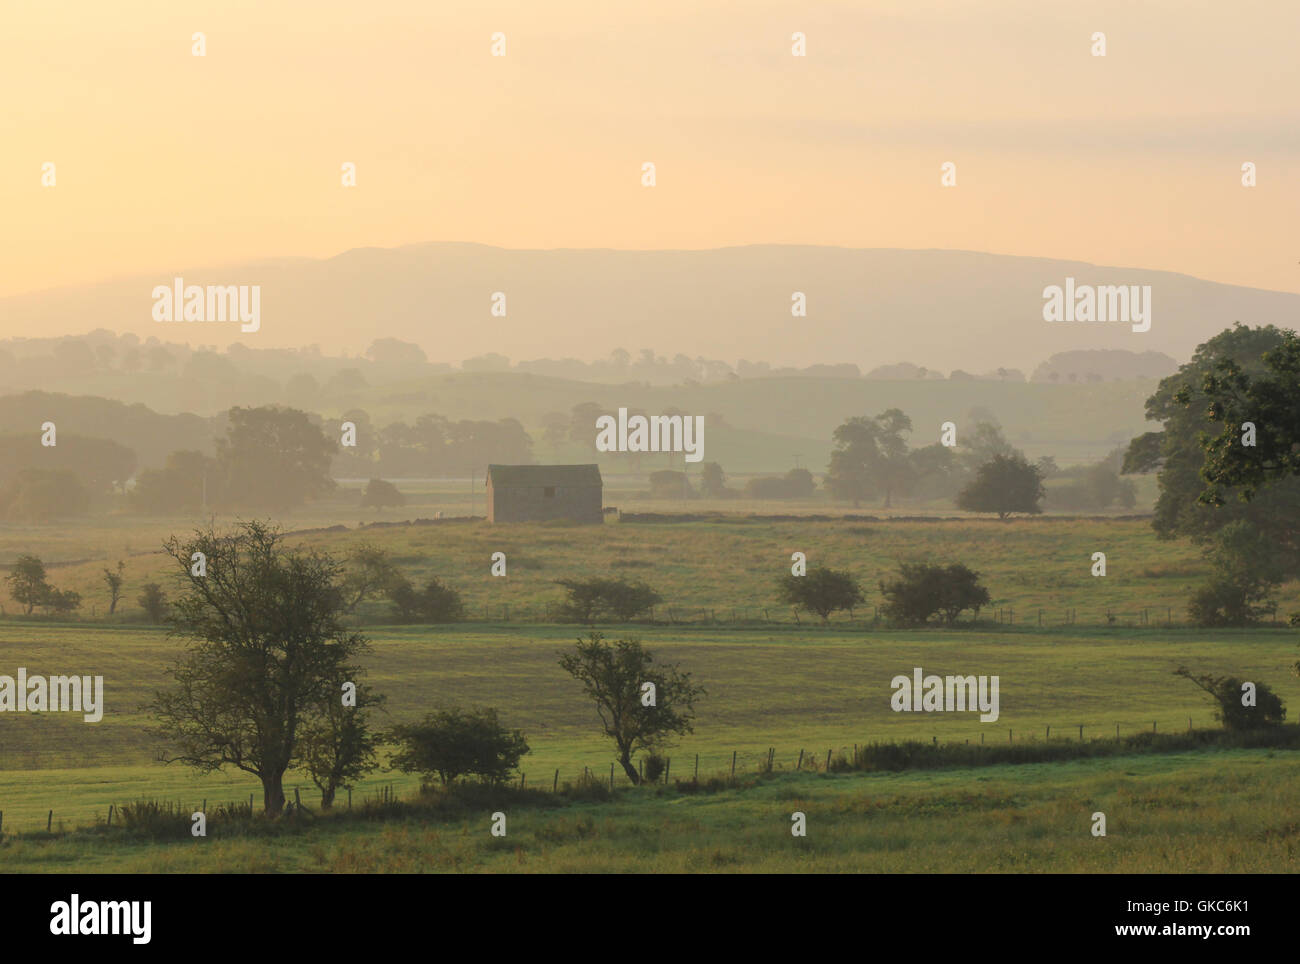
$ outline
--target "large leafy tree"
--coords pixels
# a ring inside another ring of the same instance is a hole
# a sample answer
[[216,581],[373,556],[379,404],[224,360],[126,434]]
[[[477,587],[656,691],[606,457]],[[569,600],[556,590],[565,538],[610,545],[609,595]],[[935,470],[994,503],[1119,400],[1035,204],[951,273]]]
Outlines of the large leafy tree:
[[835,448],[832,452],[826,483],[833,497],[852,501],[857,508],[864,499],[883,494],[884,507],[890,507],[893,496],[908,485],[914,477],[915,468],[910,458],[904,434],[913,430],[910,418],[899,409],[893,408],[873,417],[859,416],[850,417],[833,431]]
[[[1251,501],[1265,486],[1300,475],[1300,338],[1292,331],[1281,332],[1281,342],[1261,355],[1262,371],[1252,372],[1232,358],[1222,358],[1204,377],[1201,388],[1207,403],[1204,417],[1222,427],[1219,434],[1201,440],[1207,458],[1201,474],[1210,486],[1199,500],[1213,506],[1225,505],[1224,488],[1237,488],[1242,501]],[[1177,399],[1192,402],[1191,387],[1184,387]]]
[[[561,655],[560,666],[583,686],[583,690],[594,703],[606,735],[615,742],[619,762],[634,785],[641,781],[633,762],[633,755],[640,750],[655,751],[669,745],[673,736],[693,732],[694,702],[706,692],[675,664],[661,664],[634,637],[606,643],[602,634],[593,632],[578,640],[574,650]],[[644,705],[650,691],[655,695],[653,705]],[[645,687],[646,683],[653,683],[653,691]]]
[[139,476],[131,492],[131,503],[141,512],[153,514],[197,513],[204,505],[224,502],[219,486],[220,476],[212,459],[195,450],[179,450],[168,454],[164,468],[145,469]]
[[223,484],[223,492],[232,505],[282,511],[332,491],[335,485],[329,474],[331,461],[339,446],[303,411],[275,406],[232,408],[229,413],[230,422],[226,437],[217,440],[217,460]]
[[995,512],[1001,520],[1014,513],[1036,514],[1041,512],[1041,502],[1045,493],[1042,481],[1042,470],[1019,454],[1011,455],[996,455],[978,469],[973,480],[958,494],[957,506],[967,511],[982,512]]
[[53,589],[46,580],[46,570],[40,558],[31,554],[25,554],[18,557],[6,579],[9,586],[9,591],[14,600],[25,607],[25,614],[30,615],[37,605],[44,605]]
[[184,591],[172,606],[172,634],[189,642],[171,671],[176,687],[157,693],[151,707],[161,737],[170,747],[161,754],[165,762],[183,762],[205,773],[233,766],[260,779],[267,813],[278,814],[284,806],[283,777],[290,766],[303,761],[303,731],[329,700],[341,700],[340,681],[360,682],[363,671],[356,661],[369,648],[364,636],[345,627],[346,598],[340,585],[344,567],[325,552],[286,548],[279,531],[254,520],[226,534],[200,530],[184,542],[175,536],[163,547],[179,567]]
[[[1295,473],[1294,440],[1297,436],[1295,335],[1272,326],[1252,328],[1238,324],[1203,343],[1177,373],[1163,379],[1146,404],[1147,419],[1162,423],[1162,430],[1137,437],[1131,442],[1123,464],[1125,473],[1158,472],[1159,493],[1152,524],[1161,538],[1187,537],[1201,544],[1208,544],[1217,531],[1240,519],[1269,534],[1281,551],[1283,564],[1290,573],[1300,569],[1300,482]],[[1256,424],[1257,446],[1241,446],[1243,421]]]

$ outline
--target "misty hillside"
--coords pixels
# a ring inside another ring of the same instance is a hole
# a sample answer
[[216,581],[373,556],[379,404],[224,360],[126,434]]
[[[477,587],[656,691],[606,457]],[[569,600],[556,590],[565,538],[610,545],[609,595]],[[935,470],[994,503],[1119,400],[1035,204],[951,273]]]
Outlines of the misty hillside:
[[[634,353],[645,347],[707,357],[765,359],[779,366],[831,361],[858,364],[863,371],[906,359],[934,368],[980,371],[1003,367],[1031,370],[1049,355],[1088,348],[1162,352],[1184,362],[1198,343],[1233,323],[1294,325],[1300,314],[1300,295],[1213,283],[1176,273],[970,252],[762,245],[697,251],[515,250],[463,243],[429,243],[391,249],[359,248],[325,260],[277,259],[216,268],[170,265],[149,276],[0,298],[0,327],[46,336],[84,332],[91,325],[169,340],[224,346],[236,340],[258,349],[318,344],[323,351],[360,353],[378,336],[419,343],[432,361],[451,361],[493,352],[515,359],[604,356],[615,345]],[[261,330],[243,334],[235,323],[153,322],[151,289],[179,275],[189,284],[261,285]],[[1082,284],[1151,285],[1151,330],[1136,334],[1124,323],[1044,322],[1042,290],[1071,278]],[[807,295],[807,318],[791,317],[791,293]],[[493,292],[506,293],[506,317],[489,314]]]
[[[586,441],[547,442],[544,428],[550,417],[567,417],[575,406],[591,402],[612,413],[621,407],[662,414],[674,409],[705,416],[705,457],[734,472],[783,471],[798,464],[824,472],[835,427],[849,416],[876,414],[890,407],[902,408],[913,420],[912,445],[936,442],[942,421],[954,421],[961,435],[983,419],[1000,423],[1010,441],[1033,457],[1052,454],[1062,465],[1097,459],[1147,429],[1142,406],[1157,384],[1151,379],[1071,383],[958,380],[887,381],[801,377],[734,379],[711,384],[665,386],[596,384],[514,372],[482,373],[454,372],[286,400],[334,423],[361,413],[377,429],[399,421],[414,423],[421,415],[436,414],[455,420],[519,419],[533,440],[535,457],[543,461],[581,462],[593,460],[594,423]],[[36,436],[43,421],[54,420],[63,434],[110,439],[135,451],[141,468],[161,466],[167,454],[178,449],[212,450],[212,437],[225,431],[225,418],[172,413],[100,398],[34,391],[0,397],[0,434]],[[613,472],[630,469],[626,455],[597,459]],[[285,398],[227,399],[232,405],[285,403]],[[198,381],[199,390],[222,400],[221,391]],[[122,386],[149,381],[138,376],[119,379]],[[659,460],[649,459],[648,468],[666,467]]]

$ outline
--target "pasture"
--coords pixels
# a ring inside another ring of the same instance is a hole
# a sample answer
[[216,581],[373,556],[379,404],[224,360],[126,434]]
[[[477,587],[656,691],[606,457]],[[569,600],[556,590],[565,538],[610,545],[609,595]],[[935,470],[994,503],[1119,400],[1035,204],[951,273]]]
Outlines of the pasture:
[[[133,599],[141,582],[165,576],[164,556],[146,547],[187,526],[106,527],[76,534],[3,530],[0,551],[11,559],[21,544],[42,546],[54,584],[96,598],[97,575],[129,532],[127,602],[112,619],[86,612],[71,620],[0,618],[0,673],[103,675],[104,720],[87,725],[79,715],[6,713],[0,718],[0,806],[5,834],[0,861],[12,870],[1078,870],[1281,870],[1295,867],[1297,834],[1284,804],[1300,787],[1300,761],[1287,751],[1223,750],[934,772],[825,774],[824,758],[867,742],[1079,740],[1147,732],[1218,726],[1205,695],[1172,673],[1179,666],[1266,682],[1294,707],[1300,706],[1297,633],[1287,627],[1208,631],[1182,626],[1180,606],[1206,570],[1194,546],[1156,541],[1144,519],[772,520],[735,518],[710,521],[492,527],[480,521],[311,532],[290,539],[340,553],[363,542],[380,544],[413,580],[436,575],[465,594],[469,620],[441,626],[393,626],[382,601],[365,604],[356,617],[371,641],[367,680],[388,699],[377,725],[411,721],[439,705],[490,705],[532,745],[521,767],[531,788],[576,780],[587,769],[606,778],[613,755],[592,707],[557,664],[558,653],[589,628],[546,621],[547,606],[561,597],[553,579],[600,573],[645,578],[666,597],[650,622],[594,626],[611,638],[636,635],[662,660],[679,663],[706,687],[694,730],[672,749],[671,777],[727,774],[733,761],[745,788],[697,796],[657,787],[633,788],[616,772],[617,800],[516,813],[507,844],[470,821],[320,822],[312,831],[264,840],[215,840],[203,846],[132,842],[76,831],[103,821],[109,807],[141,799],[173,800],[189,807],[262,797],[256,780],[237,771],[204,776],[153,761],[160,743],[144,710],[183,644],[143,621]],[[980,571],[995,600],[978,623],[904,631],[873,622],[877,583],[899,560],[920,557],[964,562]],[[867,606],[824,624],[775,605],[773,585],[797,549],[815,564],[851,569],[867,589]],[[1000,719],[981,724],[976,713],[894,713],[890,680],[919,666],[927,673],[999,676]],[[387,787],[405,799],[417,791],[416,776],[380,770],[354,790],[358,802]],[[1110,839],[1091,838],[1085,820],[1095,808],[1113,814]],[[807,841],[789,837],[789,813],[801,808],[814,817]],[[306,777],[291,772],[285,786],[313,807],[318,795]],[[489,576],[490,554],[507,553],[507,577]],[[1108,555],[1108,576],[1090,576],[1090,554]],[[1280,593],[1283,613],[1300,606],[1292,583]],[[773,776],[756,776],[769,747],[775,749]],[[40,839],[52,809],[52,839]]]
[[[1210,573],[1197,548],[1184,541],[1158,541],[1146,519],[1045,517],[999,521],[987,518],[854,520],[760,519],[738,514],[688,523],[622,521],[596,526],[549,524],[490,525],[481,520],[448,518],[425,526],[398,524],[424,515],[426,507],[412,506],[400,513],[339,515],[305,513],[280,522],[286,530],[339,529],[292,536],[292,540],[341,554],[363,543],[379,544],[414,582],[434,575],[461,592],[473,621],[540,622],[562,595],[554,580],[600,574],[645,580],[666,598],[654,615],[657,622],[781,623],[796,626],[794,614],[776,601],[775,582],[789,567],[792,552],[805,552],[809,564],[851,570],[867,592],[866,606],[853,614],[837,613],[832,622],[870,621],[880,600],[877,583],[892,574],[898,562],[919,558],[964,563],[981,573],[994,601],[981,617],[997,619],[997,610],[1019,626],[1041,626],[1106,625],[1181,624],[1187,596]],[[135,600],[143,582],[174,580],[174,563],[160,552],[162,540],[194,531],[193,519],[135,521],[122,517],[75,530],[57,526],[0,527],[0,560],[10,564],[20,553],[33,552],[45,559],[52,584],[82,593],[81,620],[100,620],[108,607],[101,571],[122,558],[126,563],[126,593],[115,620],[128,623],[143,616]],[[1277,592],[1280,618],[1300,608],[1300,583],[1292,582]],[[374,601],[361,610],[363,625],[390,621],[388,604]],[[491,553],[507,554],[507,578],[489,576]],[[1091,576],[1093,552],[1107,553],[1107,576]],[[12,615],[18,607],[0,591],[0,604]],[[391,526],[361,528],[358,523],[376,519]],[[219,528],[236,520],[216,519]]]
[[[608,872],[922,873],[1043,872],[1094,873],[1283,873],[1300,870],[1300,829],[1293,804],[1300,789],[1300,758],[1256,750],[949,771],[835,775],[783,774],[740,789],[691,796],[659,787],[619,791],[614,802],[509,811],[506,837],[490,836],[488,812],[442,822],[395,820],[376,823],[326,818],[303,831],[264,837],[156,843],[133,841],[100,832],[6,840],[0,847],[0,866],[11,872],[241,873]],[[807,837],[791,836],[791,813],[807,815]],[[1107,813],[1107,836],[1091,836],[1092,813]]]

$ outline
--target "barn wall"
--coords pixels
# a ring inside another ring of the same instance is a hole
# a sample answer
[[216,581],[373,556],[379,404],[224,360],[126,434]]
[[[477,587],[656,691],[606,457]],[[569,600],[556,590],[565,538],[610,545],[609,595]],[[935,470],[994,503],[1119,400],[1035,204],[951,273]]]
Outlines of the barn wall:
[[585,523],[603,523],[602,488],[592,486],[576,487],[556,486],[554,498],[545,498],[543,486],[497,488],[489,486],[489,498],[488,518],[490,522],[527,522],[566,518]]

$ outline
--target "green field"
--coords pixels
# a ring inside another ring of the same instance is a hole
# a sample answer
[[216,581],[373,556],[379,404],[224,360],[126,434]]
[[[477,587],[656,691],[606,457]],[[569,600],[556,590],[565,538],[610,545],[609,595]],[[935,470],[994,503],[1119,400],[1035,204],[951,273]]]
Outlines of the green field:
[[[367,541],[383,545],[413,581],[435,575],[463,593],[472,620],[541,622],[562,593],[553,580],[602,573],[646,580],[666,597],[654,615],[659,622],[796,623],[791,611],[777,603],[773,584],[789,569],[792,552],[806,552],[809,564],[849,569],[862,581],[868,600],[853,619],[870,621],[879,598],[877,582],[891,575],[899,561],[920,557],[965,563],[981,573],[993,599],[991,619],[999,608],[1017,625],[1031,625],[1060,626],[1071,617],[1080,625],[1134,625],[1183,622],[1186,598],[1211,572],[1196,547],[1184,541],[1159,542],[1145,519],[1048,517],[1002,521],[984,518],[923,521],[772,521],[733,515],[724,521],[683,523],[608,523],[602,526],[536,524],[500,526],[460,518],[431,525],[360,529],[358,523],[374,514],[330,515],[319,509],[282,522],[286,529],[312,529],[343,523],[348,531],[308,534],[293,540],[339,552]],[[83,593],[82,619],[95,620],[108,608],[101,570],[124,558],[128,591],[117,615],[122,622],[141,618],[136,599],[142,582],[173,579],[172,563],[158,548],[168,535],[193,531],[194,520],[137,521],[118,519],[82,529],[0,526],[0,562],[10,562],[23,552],[37,552],[49,565],[52,584]],[[1300,609],[1300,582],[1284,585],[1277,595],[1280,617]],[[367,626],[388,621],[388,606],[375,602],[361,611]],[[508,577],[490,577],[490,556],[498,550],[507,554]],[[433,514],[415,506],[378,518],[394,522]],[[1107,554],[1107,576],[1090,575],[1092,552]],[[0,602],[11,615],[17,607],[0,592]],[[848,623],[850,615],[841,613],[832,621]],[[219,528],[235,520],[217,519]]]
[[[707,688],[694,732],[672,749],[672,777],[704,776],[729,773],[734,752],[738,777],[752,783],[769,747],[775,748],[776,775],[755,786],[698,797],[629,786],[619,770],[617,802],[519,812],[507,846],[471,822],[326,823],[309,833],[258,841],[216,840],[203,845],[134,843],[68,831],[102,822],[109,805],[156,797],[190,807],[262,796],[255,780],[237,772],[203,777],[152,762],[157,745],[142,709],[182,645],[128,609],[115,620],[0,619],[0,671],[104,675],[107,705],[103,722],[88,725],[72,714],[4,714],[0,719],[0,806],[7,835],[0,856],[6,869],[149,870],[172,869],[815,870],[1155,870],[1294,869],[1297,830],[1282,803],[1300,791],[1300,759],[1287,751],[1225,750],[922,773],[814,775],[792,771],[865,742],[1027,741],[1093,739],[1217,726],[1204,695],[1171,672],[1179,666],[1266,682],[1294,707],[1300,704],[1297,633],[1288,627],[1218,632],[1156,625],[1156,610],[1179,604],[1204,571],[1194,548],[1156,541],[1140,519],[852,523],[737,520],[710,523],[492,527],[477,522],[305,535],[306,541],[338,551],[365,538],[383,543],[411,576],[435,573],[462,589],[471,603],[471,621],[437,628],[384,625],[378,603],[359,615],[374,648],[367,660],[370,683],[389,700],[380,724],[408,721],[441,704],[487,704],[525,732],[533,749],[521,765],[530,787],[575,780],[587,769],[607,776],[612,755],[592,708],[555,660],[584,628],[541,621],[545,601],[559,598],[551,579],[600,571],[650,577],[687,624],[672,624],[661,606],[656,623],[600,626],[610,636],[637,635],[659,658],[681,663]],[[771,586],[797,548],[817,563],[854,569],[869,590],[897,559],[922,554],[966,562],[984,573],[998,606],[1016,608],[1016,622],[920,631],[888,630],[860,611],[824,626],[772,609]],[[927,673],[1000,676],[1000,720],[981,724],[976,714],[896,714],[889,709],[890,679],[917,666]],[[380,771],[354,791],[364,801],[389,784],[403,797],[416,793],[414,776]],[[55,584],[90,589],[100,561],[52,569]],[[789,837],[789,811],[816,813],[807,841]],[[1097,808],[1108,812],[1112,839],[1092,839],[1086,819]],[[160,570],[161,555],[132,556],[129,580]],[[509,557],[507,579],[488,576],[489,554],[500,549]],[[1090,577],[1089,555],[1106,550],[1111,574]],[[311,781],[292,773],[285,783],[315,805]],[[1067,602],[1078,608],[1078,625],[1062,626]],[[55,840],[37,839],[52,809]],[[713,609],[717,624],[703,623],[690,607]],[[1133,625],[1143,605],[1152,610],[1150,626]],[[527,620],[499,618],[505,603]],[[1028,617],[1044,607],[1044,629]]]
[[[614,802],[543,809],[508,809],[506,837],[490,836],[488,812],[449,821],[392,820],[377,824],[326,818],[306,831],[251,839],[194,840],[167,844],[136,842],[101,832],[47,838],[7,839],[0,847],[0,867],[10,872],[145,873],[242,872],[761,872],[976,873],[980,872],[1191,873],[1295,872],[1300,866],[1300,828],[1293,805],[1300,788],[1300,758],[1266,751],[1235,751],[1043,765],[880,775],[788,774],[717,794],[687,795],[657,787],[620,791]],[[789,831],[794,812],[806,814],[808,836],[796,839]],[[1107,836],[1092,837],[1092,813],[1106,813]]]

